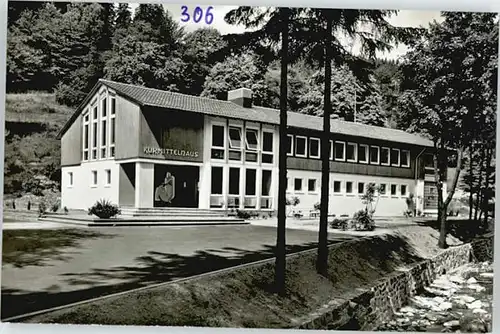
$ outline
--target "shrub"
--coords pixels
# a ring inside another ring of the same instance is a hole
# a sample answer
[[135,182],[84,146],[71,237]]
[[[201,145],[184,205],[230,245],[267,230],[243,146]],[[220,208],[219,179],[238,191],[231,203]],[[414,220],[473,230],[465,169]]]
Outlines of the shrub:
[[56,201],[52,203],[51,207],[51,211],[55,213],[56,212],[59,210],[60,205],[59,201]]
[[102,219],[107,219],[115,216],[121,213],[121,211],[117,205],[113,204],[109,201],[104,199],[100,199],[102,200],[97,201],[92,207],[88,209],[88,215],[94,215]]
[[330,227],[336,229],[340,229],[344,231],[348,229],[349,229],[349,219],[341,218],[335,218],[329,223]]
[[39,204],[38,208],[39,210],[39,216],[42,217],[47,211],[47,207],[46,205],[42,200]]
[[375,224],[371,214],[366,210],[360,210],[354,214],[353,219],[353,223],[355,230],[360,231],[373,231],[375,228]]
[[300,200],[299,197],[295,196],[294,197],[288,198],[286,200],[286,205],[296,206],[296,205],[300,204]]
[[65,209],[63,209],[65,214],[68,214],[69,210],[68,209],[65,205],[64,208]]
[[322,203],[318,202],[314,204],[314,210],[315,210],[319,211],[320,209],[321,204]]
[[236,214],[238,218],[244,219],[248,219],[252,216],[251,215],[248,211],[236,210]]

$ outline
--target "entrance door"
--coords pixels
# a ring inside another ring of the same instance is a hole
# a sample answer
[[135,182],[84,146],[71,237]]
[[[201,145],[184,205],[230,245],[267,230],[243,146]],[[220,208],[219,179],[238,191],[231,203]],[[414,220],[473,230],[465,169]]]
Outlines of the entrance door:
[[175,207],[198,208],[198,191],[199,167],[193,166],[156,165],[154,166],[154,207]]
[[438,205],[438,201],[437,188],[435,183],[433,182],[425,182],[424,185],[424,210],[436,210]]

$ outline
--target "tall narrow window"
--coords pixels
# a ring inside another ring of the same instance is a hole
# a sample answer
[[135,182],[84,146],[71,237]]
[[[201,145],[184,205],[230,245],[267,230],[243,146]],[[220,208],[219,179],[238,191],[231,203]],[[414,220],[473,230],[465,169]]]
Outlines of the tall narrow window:
[[368,145],[362,144],[361,143],[358,147],[358,161],[361,163],[368,163]]
[[93,186],[97,186],[98,180],[97,175],[97,171],[95,170],[94,169],[91,173],[92,178],[91,181],[91,185]]
[[116,111],[116,100],[113,96],[111,99],[111,115],[114,115]]
[[346,160],[350,162],[356,162],[357,160],[357,148],[358,148],[356,143],[347,143],[346,150]]
[[295,155],[298,157],[306,157],[307,151],[307,138],[302,136],[296,136],[295,145]]
[[96,159],[98,158],[97,150],[98,144],[98,111],[97,104],[94,108],[93,106],[93,111],[92,116],[93,114],[92,123],[92,128],[91,153],[91,158],[95,160]]
[[111,183],[111,171],[112,170],[109,169],[105,170],[105,175],[106,177],[105,181],[105,185],[110,185]]
[[256,208],[257,203],[256,192],[256,169],[246,169],[245,182],[245,192],[244,207],[247,208]]
[[110,119],[110,157],[114,157],[115,155],[115,142],[116,126],[115,121],[116,119],[114,115],[112,115]]
[[370,149],[370,164],[379,164],[380,160],[380,150],[378,146],[371,146]]
[[345,159],[345,142],[337,141],[335,143],[335,160],[342,161],[346,160]]
[[291,156],[292,154],[293,156],[294,148],[294,140],[293,135],[287,135],[287,155]]
[[102,116],[105,117],[107,116],[107,98],[103,98],[101,103],[102,105],[101,112],[102,110]]
[[401,167],[409,167],[410,165],[410,152],[407,150],[401,150]]
[[379,189],[380,196],[381,195],[386,195],[387,189],[387,185],[385,184],[380,184]]
[[391,165],[394,166],[400,166],[400,150],[398,149],[392,149],[391,156]]
[[225,147],[225,136],[224,134],[225,130],[224,126],[218,125],[212,125],[212,141],[211,158],[214,159],[224,159]]
[[270,209],[271,207],[272,200],[270,196],[271,192],[272,176],[272,172],[269,170],[262,170],[262,182],[261,196],[262,194],[261,201],[261,209]]
[[108,134],[107,129],[107,100],[105,97],[102,101],[101,116],[101,150],[100,157],[102,158],[106,158],[107,156],[107,146],[106,148],[107,142],[107,138]]
[[334,147],[333,140],[331,140],[329,141],[330,145],[330,150],[329,159],[332,160],[334,159]]
[[262,163],[273,163],[273,143],[274,137],[272,132],[264,131],[263,134],[263,138],[262,143],[263,141],[262,148]]
[[240,169],[238,168],[230,168],[229,173],[229,194],[232,195],[239,195],[240,193]]
[[309,156],[312,158],[319,158],[320,156],[320,140],[317,138],[310,138],[309,143]]
[[68,186],[71,186],[69,187],[73,186],[73,172],[68,172]]
[[83,127],[83,159],[84,161],[89,159],[89,144],[90,138],[89,117],[89,113],[87,112],[88,113],[84,116]]
[[215,166],[211,168],[211,186],[210,207],[213,208],[223,208],[223,195],[222,197],[223,191],[223,167],[215,167]]
[[389,165],[390,159],[390,149],[386,147],[382,147],[381,149],[380,160],[380,164],[383,165]]

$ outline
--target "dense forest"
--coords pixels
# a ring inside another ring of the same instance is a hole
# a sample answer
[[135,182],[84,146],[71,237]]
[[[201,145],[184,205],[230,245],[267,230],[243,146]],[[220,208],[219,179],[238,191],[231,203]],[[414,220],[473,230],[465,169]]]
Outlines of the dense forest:
[[[278,109],[280,104],[280,53],[277,44],[279,32],[273,31],[272,21],[260,30],[266,34],[246,39],[236,34],[221,35],[217,30],[207,27],[187,32],[161,4],[140,4],[133,13],[128,4],[94,3],[69,3],[19,2],[9,2],[7,53],[7,123],[5,193],[43,193],[42,181],[57,190],[59,179],[59,149],[55,134],[72,110],[101,78],[166,90],[225,100],[229,90],[241,87],[253,89],[254,104]],[[491,186],[485,194],[485,185],[489,186],[494,178],[494,144],[494,134],[496,93],[489,88],[496,85],[497,50],[493,47],[498,39],[497,16],[487,14],[447,15],[444,23],[432,23],[430,29],[396,30],[384,20],[391,12],[379,11],[373,15],[374,23],[410,46],[411,51],[399,61],[375,58],[375,51],[356,56],[340,50],[333,62],[331,80],[332,117],[341,119],[423,133],[433,139],[440,138],[435,129],[452,134],[463,133],[463,121],[454,117],[460,114],[451,103],[469,105],[475,100],[485,116],[477,119],[479,130],[466,139],[464,158],[461,163],[468,172],[459,186],[469,192],[478,212],[493,195]],[[325,74],[324,63],[313,56],[323,48],[322,40],[301,21],[309,14],[302,11],[295,21],[290,39],[292,58],[288,67],[288,110],[320,116],[323,112]],[[426,46],[433,41],[440,47],[439,40],[454,39],[461,42],[437,55],[425,54]],[[347,30],[343,32],[356,34],[371,51],[386,48],[383,40],[370,39],[367,33]],[[451,120],[440,127],[424,105],[444,104],[446,113],[440,120]],[[241,7],[224,18],[229,23],[251,23],[244,16],[249,7]],[[438,71],[434,80],[455,88],[426,91],[431,83],[431,71]],[[39,115],[40,129],[27,131],[22,120],[33,119],[33,115]],[[487,57],[481,57],[470,49],[479,47],[487,51]],[[464,74],[458,80],[446,73]],[[268,46],[262,43],[266,38],[272,42]],[[359,67],[347,66],[350,61]],[[441,65],[452,64],[454,68]]]

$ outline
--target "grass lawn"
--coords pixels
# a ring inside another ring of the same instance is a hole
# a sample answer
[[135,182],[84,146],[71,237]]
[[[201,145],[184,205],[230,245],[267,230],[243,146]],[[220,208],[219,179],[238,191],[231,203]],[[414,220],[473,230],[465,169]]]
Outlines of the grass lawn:
[[2,263],[20,267],[31,265],[39,265],[48,258],[61,258],[64,252],[64,248],[77,246],[79,240],[84,239],[95,238],[102,235],[99,232],[80,229],[27,230],[3,230],[2,255]]

